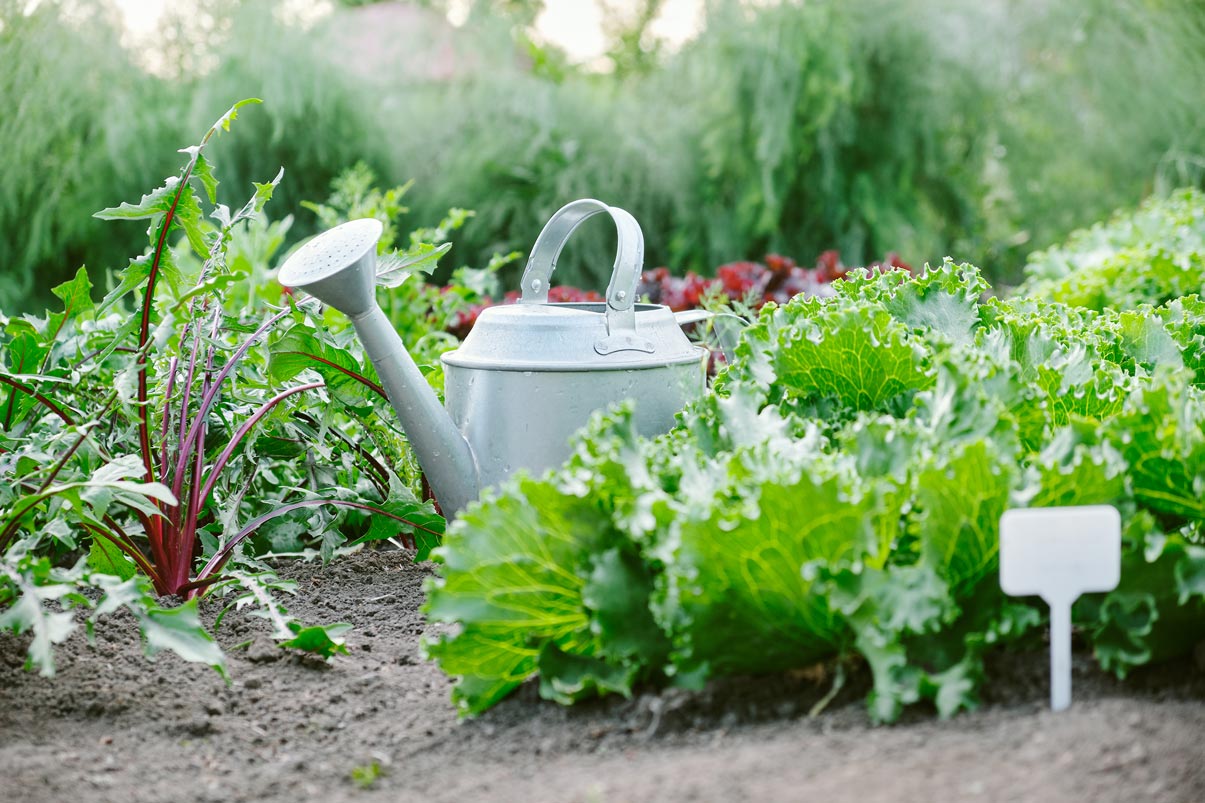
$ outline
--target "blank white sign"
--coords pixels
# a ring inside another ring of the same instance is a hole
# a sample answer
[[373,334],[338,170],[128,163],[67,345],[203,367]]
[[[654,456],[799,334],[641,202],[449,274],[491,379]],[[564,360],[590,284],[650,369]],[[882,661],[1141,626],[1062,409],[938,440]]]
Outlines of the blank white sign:
[[1050,607],[1051,706],[1056,712],[1066,709],[1071,704],[1071,605],[1083,593],[1108,591],[1116,587],[1120,579],[1121,525],[1119,512],[1111,506],[1083,506],[1077,507],[1010,509],[1000,519],[1000,581],[1003,592],[1015,596],[1040,595]]
[[1071,601],[1084,593],[1108,591],[1116,587],[1120,579],[1121,533],[1120,515],[1113,506],[1010,509],[1000,519],[1000,582],[1003,591],[1010,595],[1040,595],[1049,602],[1053,599]]

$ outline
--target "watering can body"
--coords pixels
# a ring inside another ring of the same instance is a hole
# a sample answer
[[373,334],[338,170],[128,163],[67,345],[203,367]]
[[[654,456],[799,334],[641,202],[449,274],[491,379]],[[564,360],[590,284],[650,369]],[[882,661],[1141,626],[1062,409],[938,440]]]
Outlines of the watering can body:
[[[537,474],[561,464],[571,454],[571,438],[596,411],[625,400],[633,400],[635,429],[649,437],[673,428],[676,412],[705,392],[707,350],[691,344],[668,307],[636,303],[635,287],[643,265],[643,240],[638,224],[625,211],[588,199],[567,204],[549,220],[536,242],[523,275],[520,303],[484,309],[461,347],[444,355],[446,410],[441,405],[374,300],[376,221],[353,221],[317,237],[293,255],[279,273],[282,285],[304,288],[350,316],[445,515],[452,518],[484,488],[496,485],[520,469]],[[548,303],[548,286],[560,251],[578,225],[595,214],[609,214],[619,231],[617,255],[605,301],[593,303]]]
[[[660,318],[662,332],[681,338],[682,344],[671,356],[669,343],[662,344],[666,360],[651,364],[646,360],[624,358],[624,351],[601,357],[590,353],[593,343],[606,336],[604,303],[590,304],[550,304],[527,310],[518,305],[485,309],[461,348],[444,355],[446,409],[474,453],[481,486],[493,486],[521,467],[534,475],[562,464],[569,455],[571,438],[596,411],[626,400],[634,400],[634,426],[641,435],[653,436],[673,428],[676,413],[703,392],[706,379],[706,351],[689,344],[669,310],[638,304],[637,319]],[[527,340],[528,355],[505,349],[509,336]],[[648,333],[658,322],[650,321],[638,330]]]

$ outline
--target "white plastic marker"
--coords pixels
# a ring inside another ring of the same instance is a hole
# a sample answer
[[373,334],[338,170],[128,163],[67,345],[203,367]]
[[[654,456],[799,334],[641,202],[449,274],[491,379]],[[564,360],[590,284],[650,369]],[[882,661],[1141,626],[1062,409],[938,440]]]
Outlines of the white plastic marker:
[[1067,709],[1071,700],[1071,606],[1082,593],[1109,591],[1116,587],[1120,578],[1121,536],[1120,515],[1113,506],[1010,509],[1000,519],[1000,581],[1003,592],[1015,596],[1039,595],[1050,607],[1051,707],[1056,711]]

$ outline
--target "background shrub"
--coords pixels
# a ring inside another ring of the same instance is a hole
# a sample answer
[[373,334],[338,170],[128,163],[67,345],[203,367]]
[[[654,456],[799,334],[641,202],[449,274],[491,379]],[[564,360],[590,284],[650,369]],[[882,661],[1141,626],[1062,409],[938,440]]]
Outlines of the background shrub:
[[[995,282],[1016,282],[1028,253],[1149,194],[1201,183],[1205,152],[1205,106],[1199,103],[1200,76],[1205,75],[1205,8],[1171,0],[1068,0],[1064,2],[833,0],[752,4],[731,0],[709,3],[710,25],[676,55],[631,32],[617,34],[613,74],[573,69],[553,48],[533,46],[524,30],[539,2],[475,2],[468,24],[454,31],[433,11],[405,46],[405,58],[355,68],[340,33],[373,25],[372,8],[344,8],[308,27],[289,15],[284,0],[225,0],[176,3],[157,43],[154,75],[119,45],[115,17],[100,0],[44,1],[29,15],[20,0],[0,0],[0,97],[9,111],[0,122],[0,151],[8,156],[0,194],[0,245],[6,265],[0,304],[5,310],[38,308],[48,289],[86,260],[95,268],[120,267],[140,245],[128,232],[106,231],[88,216],[165,171],[167,148],[241,96],[265,99],[246,136],[213,149],[227,179],[244,186],[286,167],[274,214],[296,214],[290,242],[314,232],[318,221],[298,201],[323,198],[333,176],[362,160],[388,185],[417,180],[407,199],[417,221],[437,220],[451,206],[475,209],[445,267],[485,263],[494,252],[526,251],[551,212],[573,197],[592,196],[629,208],[646,230],[648,264],[709,273],[717,264],[779,250],[808,265],[824,249],[839,248],[847,264],[865,264],[895,250],[914,265],[951,255],[977,261]],[[612,233],[601,220],[589,224],[561,261],[558,281],[598,288],[611,264]]]

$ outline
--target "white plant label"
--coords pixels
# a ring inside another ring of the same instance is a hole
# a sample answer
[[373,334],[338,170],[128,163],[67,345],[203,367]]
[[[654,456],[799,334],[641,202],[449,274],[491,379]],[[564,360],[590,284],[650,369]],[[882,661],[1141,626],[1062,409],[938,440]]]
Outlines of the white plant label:
[[1110,591],[1116,587],[1120,578],[1121,542],[1121,521],[1116,507],[1102,506],[1014,509],[1005,512],[1000,519],[1000,581],[1003,592],[1015,596],[1039,595],[1050,607],[1051,707],[1056,711],[1067,709],[1071,700],[1071,606],[1082,593]]

